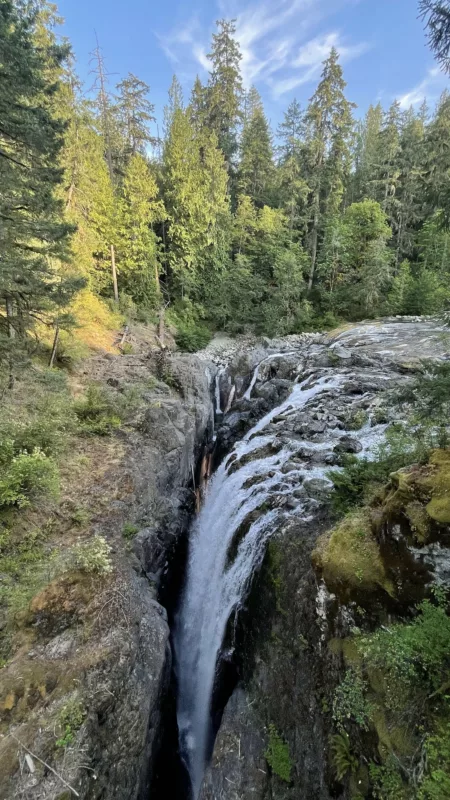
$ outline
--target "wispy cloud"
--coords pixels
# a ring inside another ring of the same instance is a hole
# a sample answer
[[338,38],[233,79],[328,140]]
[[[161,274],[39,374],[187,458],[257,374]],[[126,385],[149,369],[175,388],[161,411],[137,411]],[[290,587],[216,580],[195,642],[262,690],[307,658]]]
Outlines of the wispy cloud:
[[[336,5],[346,5],[356,0],[291,0],[260,0],[246,5],[242,0],[216,0],[220,13],[227,18],[236,18],[236,36],[239,42],[242,55],[241,67],[244,84],[249,87],[252,83],[268,86],[274,99],[316,78],[319,73],[321,64],[333,46],[339,50],[342,61],[356,58],[368,49],[367,42],[347,43],[338,31],[327,32],[308,39],[313,29],[323,22],[331,11],[336,10]],[[191,62],[192,66],[207,71],[209,67],[207,56],[210,32],[202,29],[196,18],[192,18],[185,26],[158,37],[161,46],[167,56],[174,64]]]
[[438,66],[429,68],[425,77],[421,82],[398,98],[401,108],[405,110],[412,106],[414,107],[419,105],[426,99],[433,101],[448,83],[448,79]]
[[358,57],[368,50],[370,46],[367,42],[346,45],[338,31],[334,31],[327,34],[313,38],[302,45],[291,62],[294,73],[288,77],[283,77],[271,82],[273,97],[279,97],[299,86],[307,83],[316,79],[320,73],[323,62],[327,57],[333,47],[337,49],[340,55],[341,64]]

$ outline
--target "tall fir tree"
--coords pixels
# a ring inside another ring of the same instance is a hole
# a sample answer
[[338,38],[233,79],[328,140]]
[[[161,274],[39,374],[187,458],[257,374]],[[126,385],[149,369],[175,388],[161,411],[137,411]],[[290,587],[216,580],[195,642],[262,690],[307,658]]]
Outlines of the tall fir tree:
[[150,131],[150,123],[155,122],[154,106],[148,98],[149,86],[130,72],[117,86],[118,93],[117,100],[117,113],[119,125],[125,146],[125,159],[138,153],[145,154],[147,145],[155,145],[157,140]]
[[236,33],[235,20],[222,20],[217,21],[218,32],[213,34],[211,51],[208,55],[211,65],[207,96],[208,122],[217,135],[219,145],[225,156],[226,162],[230,165],[233,160],[237,150],[237,130],[241,117],[242,83],[240,68],[241,55],[238,43],[235,37]]
[[344,194],[344,182],[350,168],[350,139],[352,131],[352,108],[355,106],[346,99],[344,92],[346,86],[337,50],[333,48],[324,63],[321,79],[316,91],[310,101],[305,118],[307,130],[309,157],[306,179],[311,191],[310,200],[309,246],[311,259],[308,283],[308,292],[312,289],[315,273],[319,245],[324,231],[326,217],[330,218],[338,212]]
[[291,237],[302,238],[306,231],[306,205],[309,192],[309,188],[303,176],[304,170],[303,161],[305,157],[304,132],[304,115],[298,102],[295,98],[289,106],[276,132],[280,143],[278,147],[278,182],[280,203],[287,215]]
[[0,135],[0,242],[1,246],[0,299],[5,314],[0,314],[1,342],[10,359],[10,380],[12,384],[14,359],[37,322],[53,324],[59,309],[66,306],[76,287],[76,282],[65,278],[58,270],[58,265],[69,257],[68,246],[71,227],[63,219],[63,204],[56,196],[56,191],[62,180],[62,171],[58,164],[65,125],[52,114],[50,100],[59,87],[46,81],[46,71],[52,60],[57,73],[68,54],[67,47],[53,45],[49,51],[36,46],[33,40],[35,16],[22,9],[20,13],[15,3],[5,0],[0,7],[0,61],[2,77],[0,84],[0,115],[2,121]]
[[250,109],[249,116],[243,130],[241,144],[241,155],[239,171],[239,187],[241,192],[251,197],[256,204],[261,207],[270,201],[270,195],[274,172],[272,140],[269,125],[265,116],[262,101],[256,89],[252,87],[250,91]]
[[125,290],[142,307],[158,309],[161,304],[159,242],[154,230],[155,225],[165,218],[164,204],[158,198],[158,187],[145,158],[137,152],[130,159],[124,176],[120,209],[120,219],[118,235],[118,251],[120,255],[121,274]]

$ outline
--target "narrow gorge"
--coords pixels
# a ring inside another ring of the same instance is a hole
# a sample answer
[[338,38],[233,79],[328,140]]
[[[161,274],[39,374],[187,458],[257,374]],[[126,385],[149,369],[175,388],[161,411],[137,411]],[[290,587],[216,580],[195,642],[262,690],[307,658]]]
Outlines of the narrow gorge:
[[[193,799],[335,796],[327,760],[327,718],[319,697],[334,688],[339,670],[339,657],[332,659],[327,649],[333,630],[343,640],[355,625],[350,598],[337,597],[322,576],[317,553],[313,570],[311,556],[320,534],[330,526],[331,469],[338,469],[347,453],[368,461],[376,459],[387,430],[405,418],[399,408],[389,408],[388,395],[416,371],[422,358],[447,356],[446,334],[437,322],[392,321],[351,328],[332,338],[317,336],[290,337],[235,353],[229,364],[218,369],[215,386],[216,450],[223,457],[206,490],[203,506],[191,529],[185,584],[174,622],[173,635],[181,757],[190,776]],[[381,591],[390,614],[417,598],[403,586],[409,551],[405,543],[402,564],[391,555],[390,569],[398,588],[385,592],[389,579],[376,576],[377,560],[373,562],[374,577],[368,583],[374,595]],[[289,742],[295,780],[280,790],[283,781],[266,764],[271,731],[293,729],[294,740]],[[286,554],[291,608],[283,610],[273,594],[281,577],[274,574]],[[416,551],[409,571],[424,575],[425,552]],[[278,641],[280,627],[289,630],[289,644]],[[361,605],[367,603],[367,588],[361,578]],[[222,702],[231,693],[221,724]],[[222,401],[226,409],[231,395],[232,407],[222,415]]]
[[[429,446],[425,456],[418,454],[409,405],[394,399],[422,373],[424,359],[445,365],[449,355],[448,332],[439,321],[404,318],[346,327],[334,334],[305,334],[277,339],[215,337],[207,348],[195,355],[97,357],[89,371],[118,395],[146,387],[117,438],[98,444],[90,478],[92,499],[104,498],[90,524],[111,543],[114,570],[107,575],[81,578],[66,567],[37,595],[21,618],[19,649],[0,674],[2,731],[14,733],[0,740],[2,799],[67,800],[73,795],[94,800],[283,800],[375,797],[376,770],[387,770],[394,756],[415,769],[420,740],[403,718],[393,718],[381,665],[365,670],[357,640],[417,618],[417,605],[431,597],[433,586],[447,587],[450,579],[447,450]],[[351,501],[351,515],[336,510],[337,476],[357,475],[348,491],[359,491],[359,463],[379,484],[373,502]],[[62,714],[72,707],[85,709],[63,750],[55,741]],[[23,756],[40,752],[46,764],[29,769]],[[376,472],[383,458],[388,465],[380,479]],[[410,776],[400,772],[400,789]]]

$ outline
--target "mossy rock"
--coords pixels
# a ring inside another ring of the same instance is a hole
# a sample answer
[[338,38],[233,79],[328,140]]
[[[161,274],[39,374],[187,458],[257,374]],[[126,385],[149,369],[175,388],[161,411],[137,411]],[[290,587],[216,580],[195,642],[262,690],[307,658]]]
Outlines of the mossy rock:
[[437,450],[430,457],[429,464],[434,466],[435,470],[423,479],[423,484],[430,488],[431,495],[431,499],[427,505],[426,510],[429,516],[439,524],[444,525],[450,525],[450,450]]
[[394,596],[394,587],[391,581],[387,577],[378,544],[372,530],[370,515],[364,511],[359,511],[348,515],[327,535],[320,537],[315,550],[312,555],[313,563],[316,569],[320,570],[327,585],[332,591],[350,593],[354,591],[362,595],[382,589],[390,595]]
[[93,599],[98,589],[92,576],[80,571],[73,571],[56,578],[34,597],[30,604],[27,622],[36,627],[44,634],[53,636],[76,623],[82,622],[86,615],[88,605]]
[[351,775],[349,784],[350,798],[357,800],[357,798],[364,798],[368,796],[370,787],[370,780],[368,767],[364,764],[360,764],[356,772]]

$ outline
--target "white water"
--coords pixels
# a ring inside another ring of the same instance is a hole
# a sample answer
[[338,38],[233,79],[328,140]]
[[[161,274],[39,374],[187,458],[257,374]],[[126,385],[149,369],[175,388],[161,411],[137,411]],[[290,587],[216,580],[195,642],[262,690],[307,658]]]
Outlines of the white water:
[[[235,461],[271,442],[274,436],[260,435],[275,417],[291,409],[299,409],[320,393],[334,391],[345,379],[342,375],[323,377],[313,382],[311,378],[295,386],[288,399],[257,423],[219,467],[210,484],[203,507],[192,530],[186,582],[179,614],[175,624],[174,644],[178,685],[178,702],[177,713],[181,744],[191,779],[194,800],[199,796],[211,734],[211,704],[218,657],[223,641],[228,620],[245,598],[251,577],[263,558],[266,543],[275,527],[275,521],[282,512],[273,509],[258,518],[234,547],[234,559],[229,558],[235,532],[251,512],[261,507],[268,498],[273,487],[288,477],[280,474],[281,467],[293,455],[288,445],[275,455],[262,455],[228,474],[227,468]],[[276,473],[251,488],[243,487],[250,477],[267,475],[271,471]],[[323,476],[327,468],[318,467],[307,472],[310,477]],[[286,488],[277,494],[291,493],[287,483]],[[324,445],[309,443],[312,449]]]
[[258,364],[254,370],[250,384],[243,396],[244,399],[250,400],[253,389],[259,376],[260,367],[264,364],[273,359],[281,357],[285,357],[291,355],[295,353],[295,350],[290,352],[276,353],[268,356],[260,362]]

